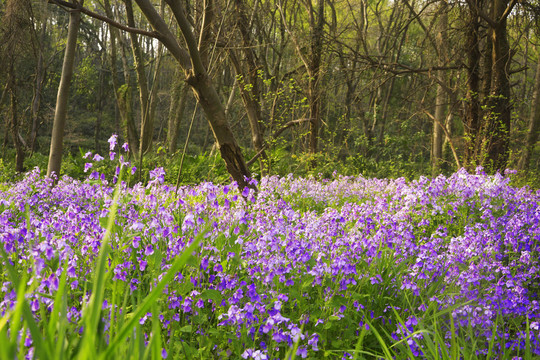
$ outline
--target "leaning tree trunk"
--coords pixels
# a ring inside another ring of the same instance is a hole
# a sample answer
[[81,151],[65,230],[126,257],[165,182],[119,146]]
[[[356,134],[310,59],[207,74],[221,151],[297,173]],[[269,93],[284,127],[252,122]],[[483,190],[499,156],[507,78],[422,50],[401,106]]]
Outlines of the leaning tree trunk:
[[250,186],[246,180],[251,175],[241,151],[227,120],[224,108],[220,98],[213,85],[201,58],[198,44],[192,31],[191,25],[185,16],[184,8],[181,2],[172,0],[165,0],[173,12],[188,49],[181,48],[177,40],[149,0],[135,0],[152,26],[159,35],[159,39],[176,59],[187,75],[186,82],[190,85],[206,116],[214,135],[222,157],[226,164],[228,172],[241,188]]
[[212,85],[208,74],[198,74],[187,77],[186,81],[192,88],[195,96],[204,112],[210,124],[213,133],[216,140],[222,157],[226,164],[227,169],[233,179],[237,181],[240,187],[244,187],[248,185],[244,177],[250,177],[250,173],[240,149],[231,130],[225,115],[225,110],[215,89]]
[[69,19],[68,33],[64,58],[61,77],[57,97],[54,121],[53,126],[50,150],[47,173],[47,177],[51,177],[53,173],[58,176],[60,171],[62,158],[63,146],[63,140],[69,93],[74,64],[75,53],[77,42],[77,36],[79,29],[81,16],[79,11],[71,11]]

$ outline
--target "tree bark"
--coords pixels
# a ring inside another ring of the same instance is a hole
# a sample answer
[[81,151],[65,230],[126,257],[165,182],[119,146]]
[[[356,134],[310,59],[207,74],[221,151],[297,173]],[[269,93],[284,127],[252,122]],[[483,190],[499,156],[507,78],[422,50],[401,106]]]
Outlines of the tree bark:
[[179,81],[178,74],[176,74],[171,93],[171,102],[168,120],[168,127],[167,138],[168,150],[170,155],[174,154],[177,150],[177,145],[181,121],[184,113],[188,91],[188,87],[184,81]]
[[[261,107],[256,96],[258,93],[257,81],[250,76],[246,76],[233,48],[229,52],[229,57],[236,72],[240,77],[238,86],[242,100],[247,116],[251,131],[251,138],[254,149],[257,153],[262,150],[262,148],[264,141],[263,133],[261,128],[262,120]],[[262,175],[266,175],[266,166],[263,159],[259,163]],[[262,159],[266,158],[266,154],[263,150]],[[251,69],[247,72],[256,71],[256,69]]]
[[[111,75],[115,98],[120,117],[125,140],[128,144],[130,149],[130,153],[137,153],[139,146],[138,138],[132,108],[132,89],[130,84],[131,78],[126,56],[122,41],[121,35],[116,27],[109,25],[110,43],[111,45],[110,58]],[[120,86],[118,79],[117,59],[118,54],[117,39],[119,43],[122,51],[121,58],[123,66],[124,76],[124,85]],[[114,16],[109,0],[104,0],[104,6],[106,15],[113,20]]]
[[[432,175],[435,176],[440,172],[440,168],[443,156],[443,144],[444,132],[442,126],[447,126],[445,125],[447,106],[447,97],[444,88],[438,83],[436,87],[435,112],[435,120],[433,124],[433,134],[431,158],[432,162]],[[437,35],[435,41],[439,50],[438,59],[438,64],[441,68],[446,64],[447,58],[446,37],[446,33],[448,25],[448,8],[446,0],[441,0],[439,8],[440,16]],[[446,75],[444,70],[439,70],[437,72],[438,78],[445,82]]]
[[39,125],[41,101],[44,82],[45,82],[46,69],[42,45],[45,43],[46,33],[47,27],[46,29],[47,22],[44,18],[41,29],[40,39],[38,42],[38,62],[36,68],[36,76],[31,107],[32,125],[29,140],[30,153],[33,153],[36,148],[36,142]]
[[68,33],[62,71],[57,97],[55,113],[47,172],[47,176],[50,177],[54,174],[58,177],[60,172],[63,148],[63,140],[70,86],[73,72],[75,53],[77,42],[77,36],[79,29],[81,16],[79,11],[71,11],[69,17]]
[[491,30],[491,38],[492,76],[490,96],[488,100],[488,106],[490,113],[487,119],[487,131],[485,135],[485,140],[487,151],[485,165],[490,167],[493,171],[498,170],[502,171],[505,170],[509,157],[510,129],[511,118],[510,83],[509,79],[511,56],[507,36],[507,23],[505,15],[509,4],[509,0],[495,0],[493,4],[494,17],[496,22]]
[[[532,107],[529,122],[529,126],[527,135],[526,144],[524,149],[518,166],[520,170],[528,170],[531,156],[534,148],[537,142],[540,128],[540,60],[538,60],[536,71],[532,102]],[[537,53],[540,53],[540,48],[537,47]]]
[[241,49],[248,67],[245,72],[233,49],[230,50],[230,57],[237,74],[241,76],[243,83],[239,87],[243,103],[246,110],[251,131],[252,143],[256,152],[264,151],[261,155],[259,163],[262,176],[267,175],[267,157],[266,153],[263,149],[264,137],[264,124],[262,116],[261,103],[261,88],[260,84],[261,80],[258,76],[258,71],[262,69],[261,65],[254,50],[252,36],[246,11],[246,3],[242,0],[235,0],[236,12],[236,23],[241,35],[243,48]]
[[478,8],[482,0],[471,0],[469,7],[469,20],[467,32],[466,50],[467,54],[467,91],[465,105],[465,112],[464,116],[467,147],[466,152],[465,166],[470,169],[478,165],[478,161],[480,121],[480,105],[479,101],[480,81],[480,63],[481,55],[479,47],[479,33],[480,25],[478,12]]
[[322,101],[321,100],[320,81],[321,77],[320,70],[322,56],[323,42],[323,29],[325,21],[324,14],[325,0],[318,0],[317,5],[317,18],[316,23],[314,18],[313,9],[311,9],[311,57],[308,72],[310,77],[308,87],[308,93],[310,113],[310,134],[309,147],[310,153],[315,154],[318,150],[318,144],[320,121],[321,113],[320,115]]
[[[139,92],[140,107],[141,115],[140,113],[141,122],[139,144],[139,156],[150,150],[152,145],[153,120],[150,108],[150,94],[148,88],[148,83],[146,75],[143,56],[137,34],[130,33],[131,46],[134,60],[134,64]],[[127,20],[128,20],[128,26],[135,27],[135,23],[131,0],[125,0]]]
[[209,77],[200,55],[199,48],[190,24],[186,18],[182,3],[178,0],[166,0],[174,15],[187,46],[188,51],[180,47],[178,42],[168,28],[165,22],[157,12],[149,0],[135,0],[154,29],[160,34],[159,39],[177,60],[187,75],[186,82],[190,85],[206,116],[218,145],[222,157],[226,164],[228,172],[241,188],[250,186],[245,178],[250,178],[251,174],[227,120],[224,107],[218,94]]
[[240,149],[231,130],[225,115],[225,111],[220,99],[207,74],[190,75],[185,81],[192,87],[195,96],[204,112],[208,120],[220,151],[222,157],[226,164],[227,169],[234,180],[236,180],[240,187],[243,188],[248,185],[244,177],[250,177],[250,173]]
[[12,137],[16,152],[16,169],[15,167],[16,172],[24,172],[24,162],[25,154],[23,145],[20,137],[19,130],[20,125],[19,122],[17,106],[17,98],[16,89],[15,70],[14,61],[10,61],[8,79],[9,84],[10,102],[10,132]]

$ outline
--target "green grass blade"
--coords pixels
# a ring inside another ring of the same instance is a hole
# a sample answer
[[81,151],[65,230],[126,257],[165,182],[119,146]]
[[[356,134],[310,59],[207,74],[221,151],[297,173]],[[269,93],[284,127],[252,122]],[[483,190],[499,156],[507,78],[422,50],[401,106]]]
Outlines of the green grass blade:
[[131,315],[130,319],[126,322],[111,341],[102,357],[102,358],[106,358],[110,357],[118,346],[122,343],[138,322],[139,320],[157,300],[161,295],[166,285],[173,280],[176,275],[183,267],[191,256],[192,252],[198,247],[203,237],[205,232],[203,232],[197,236],[193,242],[174,262],[171,267],[161,280],[148,295]]
[[[22,291],[22,301],[19,303],[22,308],[22,316],[30,331],[35,351],[36,358],[49,359],[51,358],[51,354],[45,346],[42,334],[39,328],[27,301],[25,297],[25,291]],[[3,247],[0,247],[0,254],[3,259],[11,280],[17,289],[19,289],[19,276],[11,264],[8,256]],[[24,280],[20,286],[25,287],[25,282]],[[20,294],[17,294],[19,298]]]
[[63,317],[64,315],[64,298],[66,290],[67,276],[67,261],[66,263],[66,267],[62,273],[59,281],[59,285],[55,296],[53,309],[48,324],[48,333],[47,340],[49,344],[49,348],[52,349],[56,348],[55,355],[55,359],[61,360],[62,355],[61,350],[64,340],[64,336],[59,332],[58,337],[55,330],[60,330],[65,320]]
[[106,231],[104,235],[95,267],[92,288],[92,294],[85,310],[84,319],[83,323],[85,327],[82,346],[80,355],[82,359],[92,358],[96,357],[97,353],[96,344],[97,340],[96,336],[99,322],[101,315],[106,283],[106,279],[109,275],[106,271],[107,263],[107,257],[110,251],[109,244],[118,207],[118,200],[120,196],[120,190],[122,171],[119,176],[108,218]]
[[392,353],[391,353],[390,349],[383,338],[379,332],[373,325],[366,317],[365,320],[368,325],[375,335],[378,341],[381,346],[383,353],[386,359],[393,359]]

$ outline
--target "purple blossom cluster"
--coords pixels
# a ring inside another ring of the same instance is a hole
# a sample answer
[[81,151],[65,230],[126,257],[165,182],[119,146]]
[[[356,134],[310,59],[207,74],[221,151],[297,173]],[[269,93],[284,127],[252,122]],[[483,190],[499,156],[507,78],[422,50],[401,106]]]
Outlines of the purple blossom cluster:
[[[332,179],[264,177],[259,183],[257,192],[248,188],[240,190],[234,182],[225,186],[208,183],[180,188],[178,192],[164,182],[163,168],[153,170],[148,186],[119,184],[121,191],[108,262],[108,287],[103,308],[107,314],[117,314],[124,298],[135,300],[148,294],[174,260],[201,233],[205,237],[192,262],[168,285],[159,301],[159,319],[164,337],[163,356],[203,350],[213,358],[277,359],[295,349],[298,358],[318,358],[323,351],[338,352],[346,358],[363,333],[365,346],[378,347],[373,327],[388,335],[391,341],[407,343],[407,350],[422,358],[426,350],[422,331],[432,329],[434,317],[449,347],[453,336],[474,337],[479,346],[477,352],[482,355],[496,336],[495,352],[511,351],[521,355],[527,345],[534,354],[540,355],[540,226],[540,192],[509,186],[509,178],[501,175],[469,174],[463,169],[449,177],[421,178],[414,181],[337,176]],[[67,272],[69,292],[69,321],[76,325],[89,298],[92,269],[104,236],[106,219],[113,201],[113,187],[96,175],[83,182],[63,176],[55,187],[35,169],[21,181],[0,190],[0,241],[15,268],[31,274],[32,291],[26,294],[36,318],[51,310],[62,272]],[[0,316],[15,307],[16,293],[4,269],[0,276]],[[148,336],[152,331],[150,312],[138,322]],[[109,331],[110,316],[103,316],[104,332]],[[114,299],[112,293],[126,294]],[[111,152],[117,139],[111,139]],[[24,345],[31,349],[31,338]]]

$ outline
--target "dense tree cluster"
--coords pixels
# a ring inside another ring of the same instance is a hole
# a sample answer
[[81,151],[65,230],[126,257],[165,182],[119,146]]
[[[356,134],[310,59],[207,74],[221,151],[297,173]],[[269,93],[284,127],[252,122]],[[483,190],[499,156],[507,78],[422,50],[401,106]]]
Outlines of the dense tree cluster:
[[244,187],[244,175],[272,173],[271,152],[281,148],[288,155],[303,156],[313,168],[330,156],[339,161],[405,161],[417,163],[436,174],[446,169],[484,167],[491,172],[507,168],[538,169],[537,141],[540,112],[540,76],[538,15],[540,7],[537,1],[497,0],[430,1],[418,0],[191,0],[7,0],[0,3],[0,55],[4,62],[0,70],[0,110],[3,134],[2,158],[15,158],[16,171],[24,171],[24,159],[39,151],[49,157],[48,173],[59,172],[63,153],[83,148],[102,150],[109,133],[119,132],[137,159],[158,148],[173,154],[183,147],[192,152],[219,151],[230,175]]

